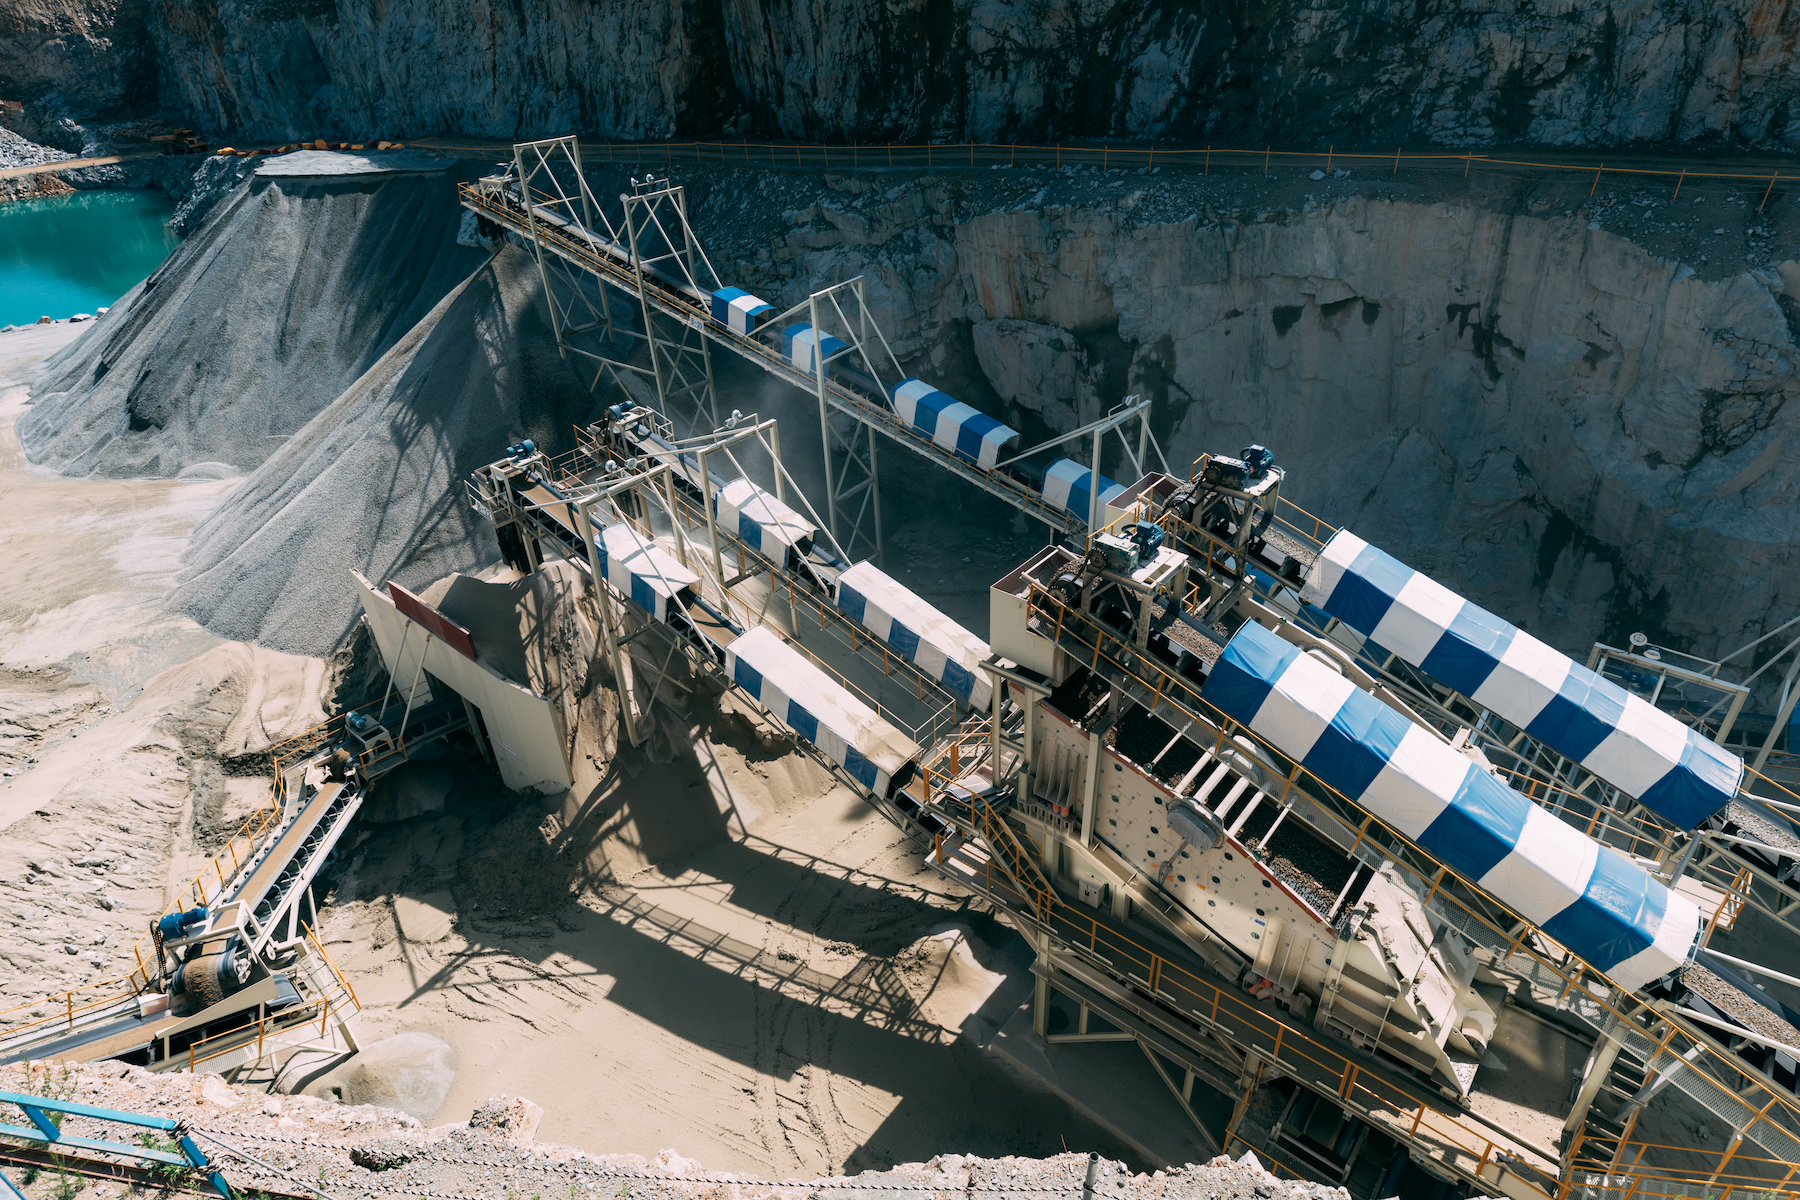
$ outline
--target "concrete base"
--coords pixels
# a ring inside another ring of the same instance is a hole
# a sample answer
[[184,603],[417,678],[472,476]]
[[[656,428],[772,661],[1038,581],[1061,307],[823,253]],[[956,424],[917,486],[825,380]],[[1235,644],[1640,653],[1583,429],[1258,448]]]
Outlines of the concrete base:
[[[1203,1141],[1136,1042],[1046,1043],[1034,1035],[1030,1003],[1021,1006],[992,1039],[990,1048],[1137,1152],[1150,1165],[1159,1168],[1209,1162],[1214,1151]],[[1213,1108],[1225,1105],[1216,1122],[1221,1129],[1230,1113],[1229,1100],[1196,1083],[1192,1104],[1205,1120],[1214,1117]]]

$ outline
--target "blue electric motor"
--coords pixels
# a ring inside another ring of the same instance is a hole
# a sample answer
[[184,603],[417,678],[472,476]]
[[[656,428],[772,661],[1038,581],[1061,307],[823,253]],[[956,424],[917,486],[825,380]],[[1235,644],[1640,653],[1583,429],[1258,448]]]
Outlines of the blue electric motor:
[[1241,452],[1241,458],[1249,470],[1251,477],[1258,478],[1264,475],[1274,462],[1274,454],[1267,448],[1258,444],[1244,448]]
[[385,732],[384,727],[365,713],[361,711],[353,711],[346,716],[346,724],[357,735],[367,737],[374,733]]
[[1138,546],[1140,563],[1148,563],[1154,558],[1156,553],[1165,543],[1166,533],[1160,526],[1152,522],[1140,521],[1129,527],[1125,535]]
[[508,458],[515,459],[526,457],[535,453],[536,449],[534,441],[527,439],[507,447],[505,453]]
[[206,906],[199,906],[185,912],[175,912],[164,915],[157,921],[157,931],[164,940],[175,939],[184,936],[189,928],[202,924],[207,920],[209,914]]

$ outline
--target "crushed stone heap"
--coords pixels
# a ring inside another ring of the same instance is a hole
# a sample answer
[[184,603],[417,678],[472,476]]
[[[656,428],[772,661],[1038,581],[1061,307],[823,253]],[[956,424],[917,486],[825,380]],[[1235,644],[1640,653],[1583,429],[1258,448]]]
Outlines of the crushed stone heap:
[[500,447],[527,437],[553,453],[566,446],[593,403],[575,372],[558,356],[540,279],[529,254],[515,248],[488,251],[459,244],[455,183],[473,168],[409,151],[366,153],[302,152],[268,160],[234,190],[159,270],[56,358],[17,429],[32,461],[70,475],[248,477],[194,532],[171,604],[218,635],[308,656],[332,654],[360,612],[351,570],[417,587],[498,559],[491,530],[462,499],[462,481]]
[[[649,1160],[639,1155],[598,1153],[534,1140],[544,1110],[522,1097],[495,1096],[476,1106],[470,1121],[429,1128],[401,1112],[372,1106],[347,1106],[309,1096],[271,1095],[209,1075],[158,1075],[116,1062],[76,1066],[41,1062],[0,1067],[0,1089],[62,1098],[97,1107],[149,1113],[183,1122],[235,1189],[287,1193],[525,1196],[631,1195],[642,1200],[851,1198],[992,1196],[1028,1200],[1083,1196],[1090,1156],[1074,1152],[1046,1158],[981,1158],[946,1152],[926,1162],[810,1180],[767,1181],[751,1175],[712,1171],[670,1149]],[[1098,1200],[1350,1200],[1346,1189],[1274,1177],[1249,1154],[1150,1174],[1134,1173],[1122,1162],[1097,1162],[1091,1195]],[[116,1138],[119,1127],[71,1116],[63,1131],[80,1136]]]
[[329,170],[333,163],[287,163],[301,154],[269,160],[224,200],[145,282],[117,302],[91,332],[53,359],[30,411],[17,424],[30,461],[70,475],[171,476],[200,463],[220,463],[251,472],[385,354],[484,259],[482,252],[456,243],[461,217],[453,188],[473,167],[414,154],[388,165],[371,156],[307,154],[308,159],[357,159],[369,165],[358,171]]

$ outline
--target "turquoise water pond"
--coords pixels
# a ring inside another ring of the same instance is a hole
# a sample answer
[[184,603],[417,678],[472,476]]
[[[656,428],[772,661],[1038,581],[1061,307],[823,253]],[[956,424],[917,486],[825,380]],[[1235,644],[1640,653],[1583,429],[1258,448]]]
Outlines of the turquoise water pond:
[[179,240],[167,224],[174,205],[159,192],[135,189],[81,191],[73,195],[0,204],[0,325],[30,323],[42,316],[60,318],[110,305],[160,264]]

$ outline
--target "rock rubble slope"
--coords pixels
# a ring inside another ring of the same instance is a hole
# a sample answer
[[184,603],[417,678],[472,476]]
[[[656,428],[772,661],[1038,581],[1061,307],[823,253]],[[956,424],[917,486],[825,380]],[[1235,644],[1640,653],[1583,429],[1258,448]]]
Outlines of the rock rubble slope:
[[473,168],[445,163],[447,169],[336,177],[252,177],[236,189],[148,280],[121,299],[94,331],[53,360],[17,430],[31,461],[66,473],[114,476],[173,475],[199,462],[225,462],[241,471],[253,470],[368,369],[483,260],[482,252],[456,244],[461,211],[455,204],[454,182]]

